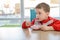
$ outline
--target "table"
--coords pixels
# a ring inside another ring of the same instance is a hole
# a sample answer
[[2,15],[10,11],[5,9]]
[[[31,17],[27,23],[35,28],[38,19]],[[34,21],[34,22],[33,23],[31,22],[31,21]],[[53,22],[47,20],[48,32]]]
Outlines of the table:
[[31,28],[27,29],[23,29],[20,27],[0,27],[0,40],[60,40],[60,31],[42,31],[40,30],[36,31],[29,29]]

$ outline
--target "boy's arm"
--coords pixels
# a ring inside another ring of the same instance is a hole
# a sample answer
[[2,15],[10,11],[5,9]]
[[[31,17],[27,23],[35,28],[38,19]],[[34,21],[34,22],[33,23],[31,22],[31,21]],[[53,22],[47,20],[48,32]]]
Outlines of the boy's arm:
[[60,21],[58,20],[54,22],[52,26],[54,29],[54,30],[59,31],[60,31]]
[[26,25],[26,21],[25,20],[22,24],[22,28],[24,29],[29,28],[33,25],[34,25],[35,19],[31,22],[31,25],[29,26]]
[[40,29],[43,30],[53,30],[55,29],[51,26],[42,25]]
[[55,22],[48,26],[44,25],[41,26],[41,30],[53,30],[60,31],[60,21],[58,20],[55,21]]
[[49,30],[53,30],[55,29],[51,26],[49,26]]
[[25,20],[22,24],[22,28],[25,29],[29,27],[26,26],[26,22]]

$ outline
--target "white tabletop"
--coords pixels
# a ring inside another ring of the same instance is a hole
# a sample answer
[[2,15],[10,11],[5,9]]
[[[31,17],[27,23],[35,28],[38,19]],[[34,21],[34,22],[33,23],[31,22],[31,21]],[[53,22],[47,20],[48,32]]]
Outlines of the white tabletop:
[[58,31],[39,31],[41,30],[36,31],[29,29],[23,29],[20,27],[0,27],[0,40],[60,40],[60,32]]

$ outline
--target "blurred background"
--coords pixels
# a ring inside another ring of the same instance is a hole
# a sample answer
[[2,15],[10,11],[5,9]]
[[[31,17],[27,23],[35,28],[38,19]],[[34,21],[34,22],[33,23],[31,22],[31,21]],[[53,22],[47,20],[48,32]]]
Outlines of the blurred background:
[[42,3],[40,2],[44,2],[50,5],[50,16],[55,18],[60,19],[60,10],[59,12],[60,8],[60,4],[59,0],[0,0],[0,26],[6,27],[11,26],[15,27],[16,25],[16,27],[21,25],[24,20],[30,20],[30,16],[31,14],[30,10],[33,10],[37,4]]

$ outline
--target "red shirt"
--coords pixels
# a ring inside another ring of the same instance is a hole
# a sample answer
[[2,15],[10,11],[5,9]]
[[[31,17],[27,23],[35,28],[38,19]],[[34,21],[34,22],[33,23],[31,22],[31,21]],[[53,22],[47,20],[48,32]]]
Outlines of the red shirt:
[[[45,23],[46,23],[50,20],[53,20],[53,23],[52,23],[47,26],[51,26],[55,29],[53,30],[57,30],[60,31],[60,20],[55,19],[50,17],[47,17],[49,18],[40,22]],[[22,25],[22,28],[25,29],[30,27],[32,26],[26,26],[26,21],[24,21]],[[31,25],[34,25],[36,18],[32,20],[34,21],[31,22]]]

